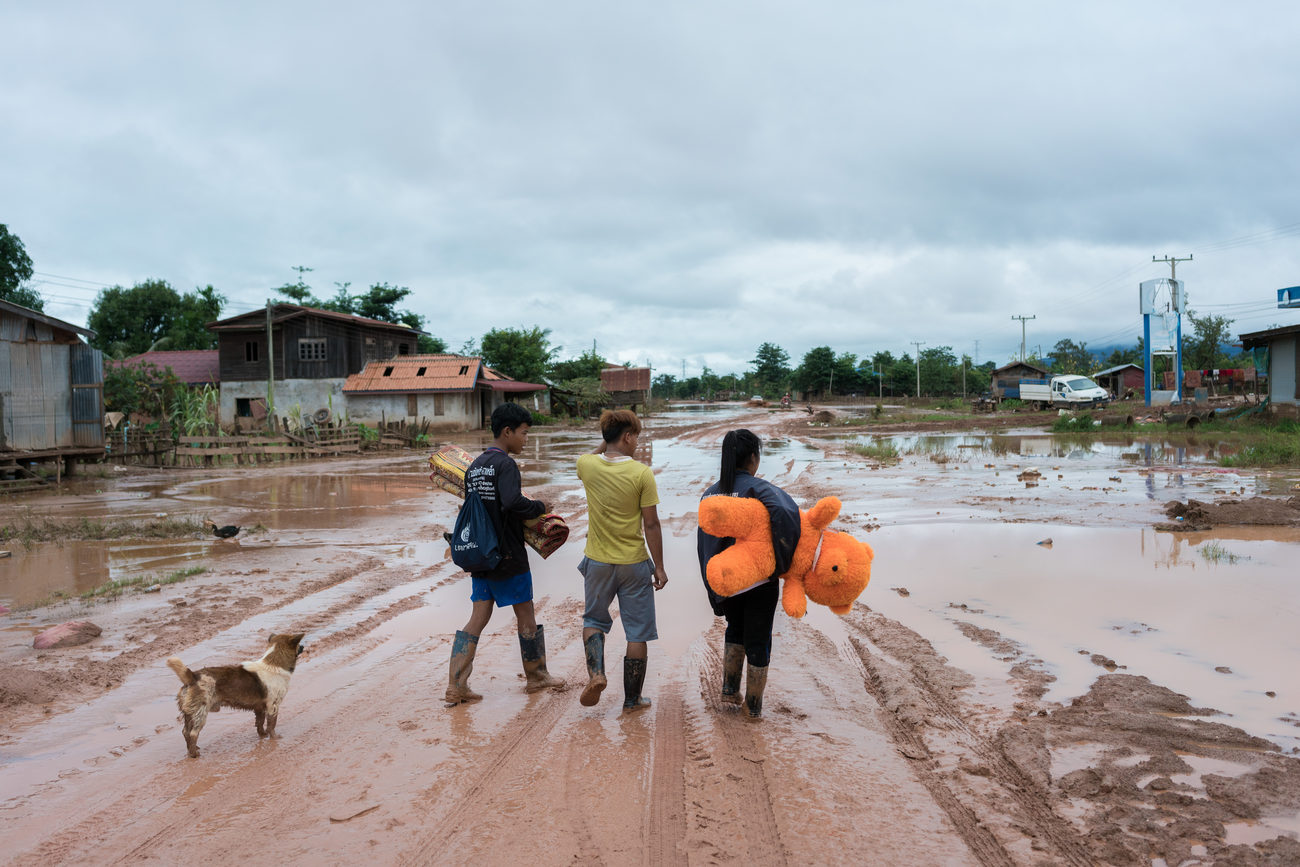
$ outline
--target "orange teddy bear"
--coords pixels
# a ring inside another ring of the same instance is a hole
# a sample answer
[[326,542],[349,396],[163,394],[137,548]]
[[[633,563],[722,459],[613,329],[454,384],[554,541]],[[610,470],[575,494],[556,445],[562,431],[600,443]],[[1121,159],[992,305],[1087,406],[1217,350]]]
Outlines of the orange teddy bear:
[[[801,534],[788,571],[780,577],[785,581],[782,594],[783,608],[790,617],[801,618],[806,612],[808,600],[828,606],[837,614],[849,613],[853,603],[868,584],[874,552],[870,546],[845,533],[825,530],[838,514],[842,505],[837,497],[825,497],[807,511],[800,510]],[[733,595],[755,585],[775,570],[775,557],[772,550],[769,515],[762,503],[753,497],[707,496],[699,506],[699,522],[704,531],[714,536],[735,538],[735,544],[712,558],[706,566],[706,579],[715,592],[723,596]]]

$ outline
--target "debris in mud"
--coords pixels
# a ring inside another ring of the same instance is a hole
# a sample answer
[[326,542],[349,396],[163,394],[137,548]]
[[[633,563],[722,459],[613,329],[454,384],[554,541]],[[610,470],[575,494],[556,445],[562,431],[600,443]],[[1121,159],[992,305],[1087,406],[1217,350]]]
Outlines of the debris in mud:
[[1042,476],[1042,472],[1035,468],[1029,468],[1017,474],[1017,480],[1027,482],[1037,482]]
[[1186,532],[1210,530],[1219,525],[1300,526],[1300,496],[1294,496],[1287,499],[1261,497],[1222,500],[1212,504],[1190,499],[1185,504],[1175,500],[1165,504],[1164,511],[1168,517],[1175,519],[1176,523],[1163,522],[1155,524],[1155,529],[1173,532]]
[[1217,666],[1214,670],[1219,673],[1226,674],[1232,674],[1231,668],[1227,666]]
[[1053,541],[1050,537],[1039,541],[1036,544],[1043,547],[1050,548],[1053,546]]
[[69,621],[47,629],[35,636],[33,640],[33,648],[40,650],[77,646],[89,642],[102,634],[102,628],[89,621]]
[[1112,672],[1117,670],[1126,668],[1126,666],[1119,665],[1115,660],[1098,653],[1092,653],[1089,660],[1094,664],[1104,668]]
[[907,588],[903,587],[894,587],[893,590],[901,597],[906,597],[910,596],[910,592]]
[[350,815],[342,817],[329,816],[330,823],[343,823],[367,814],[379,809],[380,804],[374,804]]

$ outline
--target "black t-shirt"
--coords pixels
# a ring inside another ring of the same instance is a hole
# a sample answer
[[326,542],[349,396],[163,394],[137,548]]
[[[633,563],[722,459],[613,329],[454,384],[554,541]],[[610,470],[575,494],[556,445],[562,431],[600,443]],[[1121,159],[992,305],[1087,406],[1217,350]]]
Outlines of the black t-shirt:
[[510,578],[528,571],[529,567],[524,540],[524,521],[541,516],[546,510],[544,503],[524,496],[521,491],[521,476],[516,462],[503,450],[495,446],[488,449],[471,463],[465,474],[466,490],[472,487],[477,492],[493,522],[498,538],[502,559],[496,569],[486,572],[475,572],[473,577],[493,579]]

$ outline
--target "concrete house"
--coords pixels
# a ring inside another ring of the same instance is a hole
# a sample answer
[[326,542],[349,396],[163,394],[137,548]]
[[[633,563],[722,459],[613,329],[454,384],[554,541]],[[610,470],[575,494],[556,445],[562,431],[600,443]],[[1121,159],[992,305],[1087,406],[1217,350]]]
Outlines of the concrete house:
[[103,387],[103,354],[83,341],[95,333],[20,305],[0,301],[0,463],[14,466],[18,460],[65,460],[70,466],[77,458],[99,458],[104,455]]
[[272,378],[275,415],[286,416],[296,405],[304,415],[313,415],[326,408],[337,412],[342,405],[343,385],[349,376],[361,372],[368,362],[409,355],[415,351],[419,332],[407,326],[286,303],[207,324],[218,336],[221,423],[250,426],[266,416],[267,378]]
[[528,408],[545,412],[550,407],[546,400],[547,386],[513,380],[486,366],[479,357],[441,354],[437,355],[408,355],[368,363],[361,372],[348,377],[342,389],[347,413],[351,420],[369,424],[404,420],[412,424],[429,423],[435,430],[468,430],[485,428],[494,408],[507,400],[516,400]]

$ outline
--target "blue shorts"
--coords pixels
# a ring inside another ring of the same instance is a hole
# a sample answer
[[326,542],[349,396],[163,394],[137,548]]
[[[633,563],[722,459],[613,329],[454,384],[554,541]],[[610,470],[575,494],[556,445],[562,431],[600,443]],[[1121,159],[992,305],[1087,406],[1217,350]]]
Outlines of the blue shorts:
[[630,642],[644,642],[657,639],[654,591],[652,584],[654,576],[653,563],[648,559],[637,564],[615,565],[593,560],[584,556],[578,567],[584,577],[586,606],[583,621],[584,628],[594,628],[608,634],[612,625],[609,606],[617,597],[626,640]]
[[533,601],[532,575],[530,571],[505,579],[489,579],[472,577],[472,586],[471,601],[494,601],[497,607],[500,608]]

